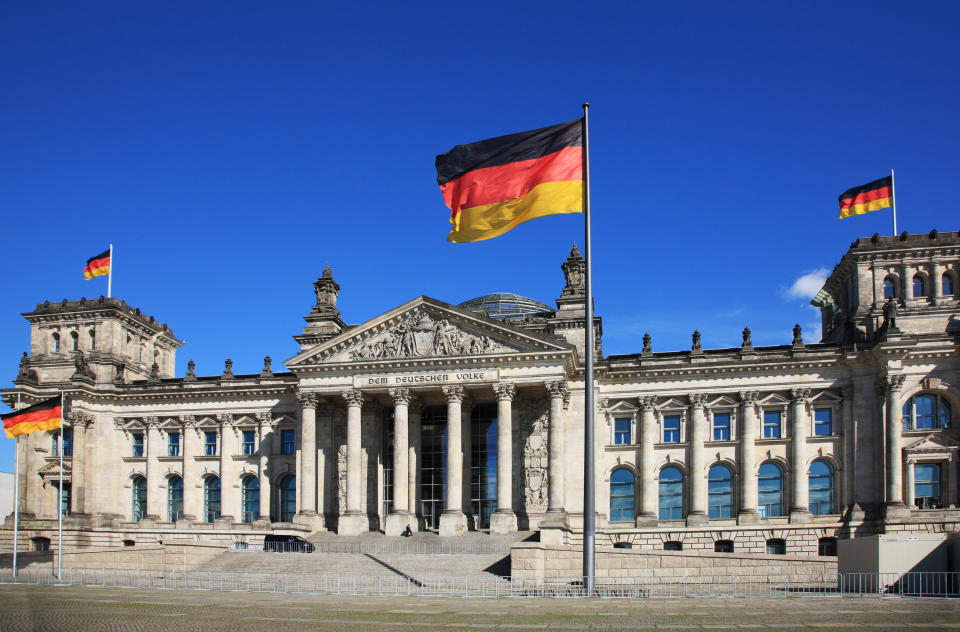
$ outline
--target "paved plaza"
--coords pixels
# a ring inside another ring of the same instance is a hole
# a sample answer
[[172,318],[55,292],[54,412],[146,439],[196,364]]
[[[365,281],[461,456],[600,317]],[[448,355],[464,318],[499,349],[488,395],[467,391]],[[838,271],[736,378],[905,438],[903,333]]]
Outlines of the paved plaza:
[[960,600],[929,600],[852,598],[599,600],[565,599],[488,599],[357,597],[102,588],[23,585],[0,585],[0,632],[33,631],[210,631],[241,632],[249,630],[291,631],[432,630],[554,630],[706,630],[739,629],[788,631],[798,630],[865,629],[871,630],[938,629],[960,629]]

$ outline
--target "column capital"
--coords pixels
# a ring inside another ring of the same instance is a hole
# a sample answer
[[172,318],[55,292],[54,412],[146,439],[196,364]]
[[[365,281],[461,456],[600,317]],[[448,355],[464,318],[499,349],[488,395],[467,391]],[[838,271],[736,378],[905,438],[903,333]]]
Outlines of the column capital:
[[260,412],[256,414],[259,425],[269,427],[275,426],[278,420],[273,417],[272,413],[268,412]]
[[408,388],[399,387],[401,388],[393,388],[388,391],[395,405],[409,405],[412,398],[412,396]]
[[707,397],[707,393],[692,393],[688,395],[690,402],[691,407],[695,408],[704,408],[706,403]]
[[316,393],[298,390],[296,396],[298,402],[302,408],[315,408],[318,402],[318,397]]
[[230,413],[221,413],[216,416],[218,423],[222,426],[226,426],[228,427],[232,425],[234,421],[234,415]]
[[496,396],[499,401],[512,401],[516,394],[516,385],[512,382],[498,382],[492,386],[496,395]]
[[741,403],[745,405],[756,405],[759,398],[759,392],[755,390],[750,391],[740,391],[739,396]]
[[800,388],[793,388],[790,390],[791,396],[791,403],[798,404],[808,405],[810,402],[810,398],[811,388],[802,387]]
[[196,423],[196,419],[194,415],[188,415],[183,415],[179,416],[179,420],[182,426],[185,428],[194,426]]
[[448,402],[463,402],[465,395],[463,387],[459,385],[451,385],[447,386],[443,386],[442,390]]
[[94,424],[95,420],[95,416],[83,411],[71,411],[67,416],[73,427],[77,427],[88,428]]
[[358,389],[346,389],[341,391],[341,395],[349,407],[361,407],[365,399],[363,392]]
[[142,418],[142,420],[144,425],[147,429],[156,428],[159,426],[159,418],[156,416],[146,416]]
[[567,397],[568,389],[567,384],[565,380],[558,380],[556,381],[552,381],[545,384],[547,391],[551,398],[558,397],[564,398]]
[[892,374],[886,373],[880,377],[880,389],[885,393],[892,391],[901,391],[905,380],[905,375],[899,374]]
[[638,399],[638,405],[641,410],[654,410],[656,405],[656,396],[639,396]]

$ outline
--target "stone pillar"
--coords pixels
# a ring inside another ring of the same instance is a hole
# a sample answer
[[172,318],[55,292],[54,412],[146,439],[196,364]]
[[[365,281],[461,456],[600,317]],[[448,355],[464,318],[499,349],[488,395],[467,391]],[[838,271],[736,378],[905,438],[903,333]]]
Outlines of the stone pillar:
[[948,461],[943,464],[947,469],[947,489],[943,492],[943,500],[944,506],[950,509],[955,509],[957,505],[957,482],[957,463],[953,461]]
[[71,502],[71,517],[77,517],[86,516],[86,494],[88,461],[90,449],[87,444],[88,434],[88,428],[94,423],[94,416],[78,411],[71,413],[70,417],[72,421],[73,433],[73,455],[71,461],[71,491],[72,495]]
[[903,264],[901,267],[902,292],[903,304],[906,304],[908,300],[913,299],[912,286],[913,275],[911,266],[907,264]]
[[658,482],[656,478],[656,468],[654,447],[657,440],[658,433],[655,415],[655,397],[651,396],[639,397],[640,417],[640,427],[639,432],[640,454],[639,462],[640,478],[638,482],[640,487],[640,520],[655,524],[658,519]]
[[843,399],[841,408],[842,412],[843,442],[844,455],[843,466],[843,473],[842,502],[848,509],[850,516],[854,510],[855,503],[856,467],[857,458],[856,454],[857,440],[856,424],[854,418],[854,389],[852,385],[843,386],[842,395]]
[[181,450],[182,458],[183,502],[183,521],[195,521],[202,513],[203,506],[202,491],[202,482],[198,474],[194,454],[198,448],[196,442],[197,438],[195,420],[194,415],[184,415],[180,417],[182,425]]
[[221,493],[221,520],[232,523],[235,518],[241,515],[241,505],[240,483],[237,477],[232,456],[237,453],[236,429],[233,425],[233,414],[218,414],[218,421],[220,425],[219,436],[219,449]]
[[419,531],[420,497],[420,475],[419,462],[421,451],[422,421],[422,406],[418,398],[412,397],[408,409],[408,430],[409,434],[408,453],[408,501],[411,520],[411,530]]
[[810,390],[806,388],[796,388],[791,390],[791,458],[790,462],[791,472],[791,499],[790,522],[809,522],[812,517],[809,510],[809,473],[806,464],[806,454],[807,438],[810,431],[809,396]]
[[944,272],[944,268],[942,264],[935,262],[933,265],[932,277],[930,279],[930,283],[932,287],[930,292],[928,292],[928,296],[932,297],[932,302],[939,303],[943,296],[942,293],[942,276]]
[[271,522],[271,505],[272,489],[269,470],[273,439],[272,433],[273,421],[271,413],[267,412],[258,413],[259,427],[259,472],[260,494],[260,521]]
[[461,404],[464,398],[463,386],[455,385],[441,387],[447,399],[447,473],[446,488],[447,498],[445,510],[440,518],[439,532],[440,536],[455,536],[462,535],[467,529],[467,521],[462,509],[463,470]]
[[161,520],[162,508],[163,508],[160,481],[160,464],[158,457],[162,455],[162,437],[159,427],[157,417],[144,417],[146,474],[147,484],[147,505],[145,518],[157,521]]
[[295,523],[308,526],[312,532],[323,529],[323,516],[317,512],[317,436],[316,409],[319,400],[316,393],[300,391],[297,396],[301,409],[301,417],[300,436],[301,442],[300,467],[297,480],[300,490],[300,503],[297,513],[294,518]]
[[915,488],[915,462],[911,459],[908,458],[906,465],[906,505],[908,510],[916,509]]
[[564,398],[567,392],[567,385],[563,380],[546,383],[547,390],[550,400],[550,416],[548,438],[549,461],[548,470],[548,505],[546,521],[564,520],[566,515],[564,504],[565,490],[564,485]]
[[741,411],[739,427],[740,448],[739,477],[739,501],[738,524],[753,524],[759,522],[758,505],[758,481],[756,469],[756,452],[755,441],[759,424],[758,397],[758,391],[740,391]]
[[394,422],[393,479],[392,489],[393,493],[392,512],[386,517],[385,532],[386,536],[399,536],[406,528],[408,524],[412,525],[409,509],[409,440],[409,411],[410,393],[408,388],[394,388],[389,391],[395,405]]
[[708,522],[707,509],[707,498],[704,442],[708,431],[705,412],[706,393],[694,393],[689,396],[691,405],[691,417],[689,427],[689,443],[690,455],[689,459],[690,497],[688,506],[687,521],[687,526],[704,525]]
[[909,514],[903,502],[902,467],[902,443],[901,392],[905,376],[886,374],[884,384],[886,396],[886,490],[885,517],[890,518],[904,517]]
[[346,492],[346,512],[338,521],[338,535],[356,536],[369,529],[367,514],[362,510],[361,487],[361,414],[364,397],[362,391],[352,388],[341,393],[347,405],[347,443]]
[[497,435],[497,509],[491,517],[490,528],[491,534],[500,535],[512,533],[518,530],[517,518],[513,509],[512,491],[513,487],[512,472],[513,465],[512,446],[512,404],[516,391],[515,384],[508,382],[503,382],[493,385],[498,404]]

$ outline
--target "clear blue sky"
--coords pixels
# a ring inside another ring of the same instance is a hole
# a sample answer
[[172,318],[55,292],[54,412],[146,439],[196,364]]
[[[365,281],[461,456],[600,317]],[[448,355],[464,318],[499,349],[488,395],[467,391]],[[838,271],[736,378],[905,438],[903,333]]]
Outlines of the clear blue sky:
[[[831,269],[855,237],[891,233],[890,211],[838,221],[837,194],[896,170],[900,230],[960,230],[957,208],[960,4],[955,2],[665,3],[465,3],[11,2],[0,4],[0,202],[6,270],[0,322],[0,356],[12,381],[30,330],[20,315],[42,301],[105,294],[106,279],[82,280],[85,259],[115,243],[114,295],[168,323],[187,344],[177,355],[178,376],[192,357],[200,374],[218,374],[229,355],[237,372],[257,372],[266,353],[277,368],[297,351],[293,340],[314,300],[311,284],[328,262],[342,288],[339,305],[347,323],[362,322],[421,294],[454,303],[494,291],[513,291],[552,304],[563,284],[559,267],[573,241],[582,242],[582,215],[538,219],[487,243],[447,244],[448,213],[435,182],[434,157],[453,145],[575,119],[584,100],[591,102],[595,294],[606,354],[639,352],[644,331],[652,333],[654,350],[687,349],[693,329],[701,329],[704,347],[738,346],[742,327],[751,326],[754,344],[787,344],[795,321],[804,325],[808,341],[818,320],[806,296],[820,269]],[[1,440],[0,470],[13,471],[12,441]]]

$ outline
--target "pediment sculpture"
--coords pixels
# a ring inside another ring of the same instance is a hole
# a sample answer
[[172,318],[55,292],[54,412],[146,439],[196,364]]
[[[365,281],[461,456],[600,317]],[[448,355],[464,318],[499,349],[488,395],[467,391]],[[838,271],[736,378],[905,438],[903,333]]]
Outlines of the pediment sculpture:
[[393,327],[367,340],[359,347],[350,352],[351,360],[372,360],[406,358],[468,355],[477,355],[501,352],[507,350],[504,346],[488,336],[469,333],[452,324],[447,318],[434,319],[425,310],[414,310],[406,315]]

